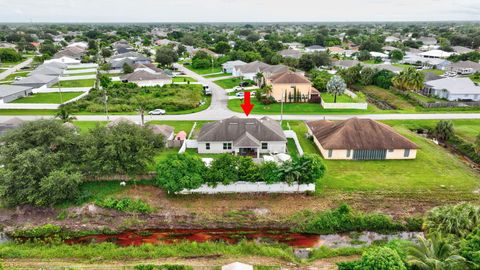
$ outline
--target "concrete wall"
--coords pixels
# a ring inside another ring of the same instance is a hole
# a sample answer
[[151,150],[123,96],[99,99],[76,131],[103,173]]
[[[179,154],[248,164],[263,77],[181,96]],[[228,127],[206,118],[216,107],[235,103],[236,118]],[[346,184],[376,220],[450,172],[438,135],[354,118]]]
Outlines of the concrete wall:
[[293,183],[290,185],[286,183],[280,183],[268,184],[264,182],[236,182],[236,183],[225,185],[219,184],[215,187],[210,187],[206,184],[196,189],[189,190],[185,189],[178,193],[183,194],[191,194],[195,193],[202,194],[235,193],[303,193],[308,191],[313,193],[315,190],[315,184],[303,184]]

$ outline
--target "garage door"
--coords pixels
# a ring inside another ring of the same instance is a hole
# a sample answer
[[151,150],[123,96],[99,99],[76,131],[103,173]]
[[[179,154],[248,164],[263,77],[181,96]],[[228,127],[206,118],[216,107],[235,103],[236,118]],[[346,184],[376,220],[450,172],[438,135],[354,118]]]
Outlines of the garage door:
[[354,160],[382,160],[386,159],[386,156],[387,150],[354,150],[353,157]]

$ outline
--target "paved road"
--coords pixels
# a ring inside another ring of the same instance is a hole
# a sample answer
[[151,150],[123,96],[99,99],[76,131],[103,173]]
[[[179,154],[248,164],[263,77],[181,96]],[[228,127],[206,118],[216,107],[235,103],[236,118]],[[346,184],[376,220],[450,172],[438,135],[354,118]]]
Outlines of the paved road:
[[[177,68],[188,76],[193,78],[200,83],[209,85],[212,92],[212,101],[210,107],[203,111],[191,114],[179,115],[147,116],[145,118],[146,121],[157,120],[192,120],[196,121],[207,120],[219,120],[233,116],[244,117],[244,114],[233,112],[227,108],[228,96],[224,90],[213,82],[216,78],[205,78],[180,65],[176,65]],[[480,119],[480,113],[432,113],[428,114],[370,114],[348,115],[284,115],[283,120],[316,120],[320,119],[335,120],[342,120],[354,117],[365,118],[369,118],[377,120],[417,120],[430,119],[434,120],[445,119]],[[83,121],[107,121],[106,115],[78,115],[76,120]],[[140,115],[110,115],[108,120],[113,120],[120,117],[128,118],[136,122],[140,122]],[[21,115],[17,117],[27,120],[32,120],[44,118],[51,118],[52,116]],[[5,121],[15,116],[5,116],[0,116],[0,122]],[[281,120],[281,115],[267,115],[276,120]],[[251,115],[248,117],[260,118],[265,115]]]
[[29,65],[33,60],[33,58],[28,58],[28,59],[21,63],[17,65],[12,67],[5,71],[1,73],[0,74],[0,81],[1,81],[9,75],[14,73],[24,67]]

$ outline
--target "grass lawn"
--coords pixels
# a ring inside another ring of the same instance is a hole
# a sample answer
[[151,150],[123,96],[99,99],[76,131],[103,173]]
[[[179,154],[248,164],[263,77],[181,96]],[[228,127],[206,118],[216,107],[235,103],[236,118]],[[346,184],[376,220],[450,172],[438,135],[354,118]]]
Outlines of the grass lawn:
[[[408,130],[407,126],[413,121],[395,121],[389,123],[402,134],[410,139],[420,147],[415,160],[356,161],[326,160],[327,172],[325,177],[318,182],[318,192],[327,191],[369,191],[392,192],[431,192],[443,190],[470,192],[480,187],[480,175],[472,170],[453,155],[434,143],[415,134]],[[290,125],[296,132],[305,153],[319,153],[314,143],[305,137],[306,127],[302,121],[289,121]]]
[[102,126],[104,126],[109,122],[105,121],[73,121],[73,124],[79,128],[80,133],[85,133],[89,131],[91,129],[97,126],[97,125]]
[[169,115],[175,115],[188,114],[197,112],[202,111],[206,109],[210,106],[211,102],[211,96],[205,96],[204,98],[205,104],[202,105],[192,109],[179,111],[167,111],[166,114]]
[[428,72],[433,73],[440,76],[441,74],[442,76],[445,72],[446,71],[435,69],[422,69],[424,70],[420,70],[425,73],[426,73]]
[[407,64],[394,63],[391,65],[405,69],[409,67],[415,67],[415,66]]
[[480,84],[480,75],[479,75],[473,74],[475,75],[471,75],[470,78],[472,81],[478,84]]
[[0,73],[4,72],[8,69],[0,69]]
[[95,82],[95,79],[85,79],[83,80],[74,80],[62,81],[58,82],[51,87],[54,88],[61,88],[59,87],[68,88],[87,87],[93,87]]
[[190,65],[185,65],[186,68],[198,74],[202,75],[214,73],[218,73],[222,72],[222,67],[220,66],[211,68],[211,67],[204,69],[195,69]]
[[[369,105],[367,110],[345,109],[323,109],[320,104],[312,103],[284,103],[284,114],[363,114],[370,113],[389,112],[393,111],[382,111],[372,105]],[[252,111],[252,114],[281,114],[281,103],[276,103],[268,105],[264,105],[260,103],[253,97],[250,102],[255,105]],[[242,108],[239,106],[243,103],[243,99],[229,99],[228,102],[228,108],[233,111],[238,112],[243,112]]]
[[7,81],[12,81],[17,77],[24,77],[29,76],[27,75],[31,72],[27,71],[23,71],[21,72],[17,72],[9,75],[2,80]]
[[79,70],[88,69],[92,69],[92,67],[84,67],[70,68],[70,67],[66,69],[68,70]]
[[[361,93],[357,93],[357,98],[353,98],[345,94],[341,95],[337,95],[337,103],[361,103],[366,102],[365,96]],[[334,95],[329,93],[322,92],[321,95],[322,98],[325,102],[330,103],[334,103]]]
[[119,77],[125,75],[124,73],[103,73],[101,74],[109,77]]
[[293,158],[299,157],[298,156],[298,152],[294,139],[290,138],[287,138],[287,146],[288,154]]
[[[213,82],[225,89],[230,89],[240,85],[239,84],[242,82],[242,79],[238,77],[234,77],[236,78],[230,78],[221,80],[217,80]],[[245,81],[244,79],[243,81]]]
[[369,64],[382,64],[382,62],[376,62],[375,59],[372,59],[368,60],[362,61],[362,63]]
[[21,98],[14,101],[11,103],[42,103],[61,104],[63,100],[63,102],[67,101],[76,97],[84,93],[82,92],[66,92],[62,93],[49,93],[41,93],[33,94],[33,95]]
[[440,99],[433,97],[425,96],[421,94],[415,92],[411,92],[411,94],[415,96],[418,99],[426,103],[443,102],[445,102],[445,100]]
[[219,73],[221,74],[216,74],[204,76],[206,78],[214,78],[221,77],[230,76],[233,74],[229,73]]
[[386,89],[371,85],[372,86],[368,86],[362,87],[362,91],[365,93],[370,95],[380,100],[386,101],[388,103],[392,105],[398,109],[405,110],[415,110],[415,106],[414,106],[402,97],[396,95],[390,91]]
[[197,82],[196,80],[190,77],[182,76],[177,76],[179,77],[175,77],[171,80],[173,80],[173,82]]
[[14,62],[4,62],[0,63],[0,68],[10,68],[15,66],[25,61],[26,59],[27,58],[23,58],[22,60]]
[[80,73],[66,74],[62,75],[65,77],[78,76],[94,75],[96,75],[96,72],[87,72],[85,73]]

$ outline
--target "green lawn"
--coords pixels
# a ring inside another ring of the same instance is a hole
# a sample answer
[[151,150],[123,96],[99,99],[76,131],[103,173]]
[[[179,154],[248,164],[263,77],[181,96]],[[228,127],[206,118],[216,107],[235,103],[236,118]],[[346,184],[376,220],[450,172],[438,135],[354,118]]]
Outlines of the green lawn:
[[179,77],[175,77],[171,80],[173,80],[173,82],[197,82],[196,80],[190,77],[182,76],[177,76]]
[[[450,191],[470,192],[480,187],[480,175],[472,170],[453,155],[434,143],[415,134],[408,130],[407,126],[413,121],[395,121],[390,123],[402,134],[412,140],[420,147],[415,160],[356,161],[326,160],[327,174],[317,185],[318,191],[367,191],[390,192],[431,192],[443,190]],[[289,121],[292,129],[296,131],[303,149],[307,153],[319,153],[314,143],[305,137],[306,127],[302,121]]]
[[426,73],[428,72],[433,73],[440,76],[441,74],[442,76],[445,72],[446,71],[435,69],[422,69],[424,70],[420,70],[425,73]]
[[4,62],[0,63],[0,68],[10,68],[15,66],[25,61],[26,59],[27,58],[23,58],[22,60],[14,62]]
[[390,91],[386,89],[371,85],[372,86],[368,86],[362,87],[362,92],[363,92],[372,96],[380,100],[386,101],[388,103],[392,105],[398,109],[405,110],[415,110],[415,106],[414,106],[405,99],[402,97],[396,95]]
[[88,69],[92,69],[92,67],[84,67],[70,68],[70,67],[66,69],[68,70],[81,70]]
[[58,112],[55,110],[48,110],[30,109],[0,109],[0,115],[54,115]]
[[4,72],[8,69],[0,69],[0,73]]
[[[367,110],[345,109],[323,109],[320,104],[312,103],[284,103],[284,114],[360,114],[385,112],[393,112],[391,111],[382,111],[372,105],[369,105]],[[250,102],[255,105],[252,111],[252,114],[281,114],[281,103],[276,103],[268,105],[264,105],[260,103],[253,97]],[[228,108],[233,111],[238,112],[243,112],[243,111],[240,105],[243,103],[243,99],[229,99],[228,102]]]
[[14,101],[11,103],[42,103],[61,104],[63,100],[63,102],[67,101],[76,97],[84,93],[82,92],[64,92],[62,93],[41,93],[33,94],[33,95],[21,98]]
[[233,74],[229,73],[219,73],[221,74],[216,74],[204,76],[206,78],[214,78],[221,77],[230,76]]
[[60,87],[64,88],[68,88],[87,87],[93,87],[95,82],[95,79],[86,79],[82,80],[74,80],[62,81],[58,82],[51,87],[54,88],[60,88]]
[[240,85],[239,84],[242,82],[242,79],[237,77],[233,78],[230,78],[221,80],[217,80],[213,82],[215,83],[221,87],[225,89],[230,89]]
[[410,93],[417,98],[417,99],[426,103],[442,102],[446,101],[444,100],[429,96],[425,96],[415,92]]
[[415,67],[415,66],[407,64],[394,63],[391,65],[405,69],[409,67]]
[[209,74],[214,73],[218,73],[222,72],[222,67],[220,66],[215,67],[211,68],[201,69],[195,69],[190,65],[185,65],[185,67],[194,72],[201,75]]
[[27,75],[31,72],[27,71],[23,71],[21,72],[17,72],[9,75],[2,80],[7,81],[12,81],[17,77],[24,77],[29,76]]
[[293,158],[299,157],[298,156],[298,152],[294,139],[290,138],[288,138],[287,141],[287,146],[288,154]]
[[480,84],[480,75],[476,74],[472,75],[471,74],[470,78],[472,81],[478,84]]
[[89,131],[91,129],[97,126],[97,125],[102,126],[104,126],[109,122],[105,121],[74,121],[73,124],[79,128],[80,133],[85,133]]
[[[361,103],[366,102],[365,96],[361,93],[357,93],[357,98],[353,98],[345,94],[341,95],[337,95],[337,103]],[[327,103],[334,103],[334,95],[329,93],[323,92],[321,94],[322,99]]]

